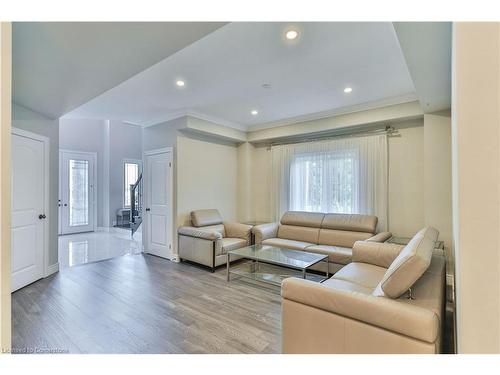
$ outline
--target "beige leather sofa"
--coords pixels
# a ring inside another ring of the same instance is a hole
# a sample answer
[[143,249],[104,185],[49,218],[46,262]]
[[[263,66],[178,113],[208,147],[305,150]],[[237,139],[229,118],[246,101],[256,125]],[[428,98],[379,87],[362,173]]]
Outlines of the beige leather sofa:
[[441,251],[433,248],[439,232],[429,226],[417,233],[407,246],[361,241],[355,243],[353,250],[353,261],[322,284],[296,278],[286,279],[282,285],[282,349],[284,353],[420,353],[424,354],[439,353],[441,349],[445,296],[445,258]]
[[178,248],[179,256],[181,261],[185,260],[209,267],[213,273],[215,269],[218,265],[226,264],[227,252],[228,251],[250,245],[250,236],[252,226],[234,222],[224,222],[218,210],[214,209],[205,209],[203,210],[192,211],[190,215],[192,226],[183,226],[178,229]]
[[[288,211],[282,217],[279,223],[271,223],[259,225],[253,228],[256,244],[267,245],[316,253],[325,254],[329,256],[331,275],[352,261],[352,247],[357,240],[364,240],[378,242],[383,242],[391,237],[391,233],[387,232],[375,234],[378,220],[377,216],[350,214],[329,214],[292,211]],[[326,264],[322,262],[311,268],[320,271],[326,272]]]

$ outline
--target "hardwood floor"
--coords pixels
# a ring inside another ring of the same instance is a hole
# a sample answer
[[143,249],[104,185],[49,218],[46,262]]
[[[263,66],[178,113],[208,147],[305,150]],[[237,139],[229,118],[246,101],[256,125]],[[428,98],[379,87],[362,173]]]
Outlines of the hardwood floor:
[[[12,295],[12,344],[14,352],[113,353],[280,353],[281,325],[281,299],[278,288],[251,282],[244,279],[226,282],[225,268],[221,268],[214,273],[184,263],[178,264],[149,255],[132,254],[104,261],[63,269],[57,274],[23,288]],[[444,353],[453,353],[453,343],[451,314],[448,310],[445,324]]]
[[249,281],[237,280],[226,283],[224,267],[213,273],[185,264],[178,264],[152,256],[139,254],[124,256],[105,261],[61,270],[58,274],[30,285],[14,293],[12,297],[13,348],[21,352],[45,351],[79,353],[280,353],[281,318],[281,297],[277,288],[253,284]]

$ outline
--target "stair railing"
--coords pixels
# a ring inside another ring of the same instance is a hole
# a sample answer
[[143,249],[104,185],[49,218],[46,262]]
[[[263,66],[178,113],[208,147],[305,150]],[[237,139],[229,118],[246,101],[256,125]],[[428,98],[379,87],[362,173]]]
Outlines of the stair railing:
[[131,208],[130,211],[130,226],[132,234],[133,235],[139,226],[142,222],[143,195],[142,172],[135,183],[130,185]]

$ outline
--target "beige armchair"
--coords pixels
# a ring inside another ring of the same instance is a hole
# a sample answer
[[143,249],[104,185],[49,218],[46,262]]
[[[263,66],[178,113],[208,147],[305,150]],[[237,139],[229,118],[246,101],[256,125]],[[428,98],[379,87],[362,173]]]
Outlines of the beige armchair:
[[206,209],[202,210],[192,211],[190,215],[192,226],[183,226],[178,228],[178,249],[180,260],[192,262],[209,267],[213,273],[215,268],[226,263],[227,255],[228,250],[229,251],[250,245],[250,235],[252,226],[234,222],[224,222],[218,210],[214,209]]

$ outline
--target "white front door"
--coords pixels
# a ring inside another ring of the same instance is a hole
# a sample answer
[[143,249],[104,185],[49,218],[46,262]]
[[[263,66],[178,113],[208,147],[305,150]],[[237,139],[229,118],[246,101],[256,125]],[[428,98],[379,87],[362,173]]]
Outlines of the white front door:
[[46,190],[45,181],[45,173],[49,173],[45,169],[45,147],[48,147],[48,142],[33,138],[27,135],[21,135],[14,130],[12,136],[12,208],[11,243],[12,292],[44,277],[44,258],[46,214],[45,199]]
[[172,217],[173,213],[172,200],[172,151],[170,150],[159,150],[146,153],[145,172],[145,208],[146,232],[145,251],[154,255],[170,259],[172,246]]
[[65,234],[87,232],[94,231],[94,218],[95,208],[94,185],[94,175],[96,160],[95,154],[91,153],[68,151],[60,151],[60,190],[59,197],[60,216],[60,234]]

